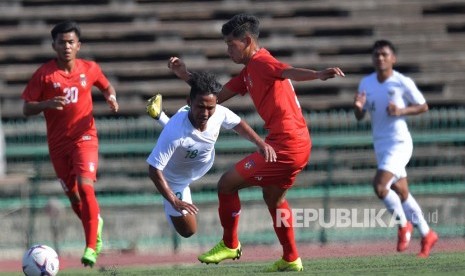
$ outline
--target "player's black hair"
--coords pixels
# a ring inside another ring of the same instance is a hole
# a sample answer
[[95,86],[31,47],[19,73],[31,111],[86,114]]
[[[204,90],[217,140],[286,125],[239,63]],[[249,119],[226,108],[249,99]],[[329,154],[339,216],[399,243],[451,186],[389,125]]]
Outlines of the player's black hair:
[[244,37],[247,33],[254,37],[256,40],[259,36],[259,22],[258,18],[252,15],[248,14],[238,14],[233,16],[229,21],[223,24],[221,32],[222,32],[223,36],[227,36],[231,34],[235,38],[240,38]]
[[54,42],[55,41],[58,35],[58,34],[63,33],[73,32],[74,31],[79,40],[80,36],[81,38],[81,31],[79,26],[77,22],[75,21],[70,20],[66,20],[59,23],[55,25],[51,31],[51,35]]
[[379,40],[375,41],[372,47],[372,53],[374,53],[377,49],[381,48],[386,47],[390,48],[393,53],[396,54],[397,50],[393,44],[388,40],[386,40],[382,39],[384,40]]
[[212,94],[216,96],[218,95],[222,88],[222,86],[217,80],[215,75],[211,73],[207,72],[192,72],[189,81],[189,85],[191,86],[190,95],[191,100],[195,99],[197,95],[205,96]]

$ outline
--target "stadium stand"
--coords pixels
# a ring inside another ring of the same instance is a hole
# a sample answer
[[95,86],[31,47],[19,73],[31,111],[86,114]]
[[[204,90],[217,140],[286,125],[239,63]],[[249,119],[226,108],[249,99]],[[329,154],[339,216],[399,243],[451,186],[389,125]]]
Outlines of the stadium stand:
[[[314,112],[306,115],[311,125],[314,148],[310,162],[296,183],[301,187],[315,187],[329,185],[336,187],[340,186],[368,184],[373,173],[375,163],[369,130],[367,122],[357,123],[350,111],[341,110],[326,112]],[[153,191],[153,187],[146,175],[147,166],[145,159],[155,143],[161,129],[150,117],[136,118],[99,119],[97,122],[101,144],[99,170],[103,183],[99,181],[98,191],[103,193],[128,192],[147,193]],[[465,157],[463,146],[465,139],[465,108],[452,109],[434,109],[419,117],[410,119],[416,150],[409,169],[409,180],[414,183],[459,181],[465,179],[465,172],[462,168]],[[34,120],[24,120],[10,121],[4,124],[6,139],[8,146],[6,152],[10,165],[10,173],[16,174],[33,169],[39,170],[40,179],[49,181],[44,189],[55,195],[61,194],[61,188],[55,183],[51,165],[46,161],[48,155],[45,137],[44,122],[39,118]],[[247,152],[255,150],[254,145],[245,140],[236,139],[234,133],[224,130],[216,146],[217,155],[215,164],[208,176],[191,186],[193,191],[213,190],[219,177],[226,169]],[[255,114],[244,117],[259,133],[264,133],[259,118]],[[131,184],[128,188],[124,179],[131,179]],[[124,191],[119,190],[124,186]]]
[[[175,79],[165,66],[168,57],[176,55],[184,57],[192,69],[211,70],[225,78],[238,72],[240,67],[228,61],[220,34],[221,23],[234,14],[245,11],[259,15],[262,20],[261,44],[272,51],[279,58],[292,64],[320,69],[329,66],[339,65],[347,74],[347,78],[325,82],[295,83],[303,106],[306,110],[349,107],[360,76],[371,70],[368,49],[376,38],[389,38],[399,46],[400,53],[398,69],[413,77],[424,92],[432,105],[462,104],[465,99],[461,90],[464,84],[460,70],[465,62],[461,46],[465,42],[463,4],[452,1],[421,1],[417,0],[380,2],[366,1],[262,1],[195,1],[185,5],[186,1],[91,1],[42,1],[25,0],[4,2],[0,14],[0,66],[2,111],[4,118],[19,117],[20,112],[18,95],[37,65],[53,56],[50,44],[49,32],[51,25],[64,18],[74,18],[82,24],[83,32],[81,56],[99,61],[117,88],[123,103],[121,111],[123,115],[143,115],[143,102],[157,90],[166,95],[166,108],[173,113],[183,103],[186,85]],[[250,111],[251,105],[244,105],[242,101],[233,101],[228,105],[243,112]],[[102,116],[109,115],[101,100],[96,103],[95,113]]]
[[[99,179],[97,190],[102,206],[110,206],[115,209],[142,205],[152,207],[154,188],[146,175],[147,166],[145,160],[161,129],[145,113],[145,101],[157,92],[163,93],[166,112],[172,114],[185,103],[187,84],[175,78],[166,67],[168,57],[177,55],[185,59],[191,69],[214,71],[224,82],[242,68],[228,59],[220,33],[222,23],[236,13],[246,12],[258,15],[262,22],[261,44],[282,60],[293,65],[318,69],[339,65],[347,77],[321,82],[294,83],[313,138],[314,146],[310,162],[297,181],[296,190],[289,198],[317,198],[323,200],[329,194],[340,201],[350,195],[357,199],[372,195],[369,185],[374,172],[374,159],[367,122],[356,123],[351,112],[352,100],[360,78],[372,70],[369,49],[375,39],[384,38],[392,40],[399,47],[398,70],[412,77],[424,93],[431,108],[427,114],[409,119],[415,144],[414,156],[409,165],[409,179],[416,194],[428,196],[432,194],[463,196],[465,175],[465,101],[463,71],[465,67],[465,2],[450,0],[401,0],[383,1],[291,0],[287,1],[265,0],[205,0],[199,1],[113,0],[80,1],[76,0],[4,0],[0,4],[0,101],[7,146],[6,150],[8,177],[0,180],[0,217],[5,218],[5,225],[18,225],[15,215],[26,207],[44,207],[46,199],[33,197],[37,195],[59,197],[63,195],[48,161],[44,121],[39,117],[23,119],[20,95],[32,73],[40,64],[53,56],[49,32],[52,25],[64,19],[72,18],[80,22],[83,30],[81,57],[98,61],[116,88],[121,107],[119,115],[111,115],[101,95],[96,93],[94,107],[101,141]],[[197,202],[215,210],[215,186],[222,172],[247,152],[255,150],[251,144],[234,138],[234,133],[225,131],[219,139],[215,164],[210,173],[192,186]],[[264,134],[261,120],[253,110],[252,102],[237,98],[225,104],[240,114],[260,133]],[[109,214],[109,226],[116,241],[109,241],[110,248],[124,247],[128,240],[123,228],[111,227],[112,218]],[[204,216],[201,230],[205,235],[195,239],[192,243],[204,244],[217,222]],[[442,234],[463,235],[450,229],[464,221],[457,220],[444,226]],[[262,196],[253,191],[241,198],[254,202]],[[10,247],[16,240],[0,240],[0,249]],[[265,242],[274,241],[273,233],[261,233]],[[167,234],[158,232],[148,237],[166,239]],[[258,241],[252,232],[244,241]],[[431,205],[440,204],[442,199],[430,199]],[[304,239],[315,232],[298,234]],[[70,234],[70,243],[77,237]],[[375,235],[387,235],[382,230]]]

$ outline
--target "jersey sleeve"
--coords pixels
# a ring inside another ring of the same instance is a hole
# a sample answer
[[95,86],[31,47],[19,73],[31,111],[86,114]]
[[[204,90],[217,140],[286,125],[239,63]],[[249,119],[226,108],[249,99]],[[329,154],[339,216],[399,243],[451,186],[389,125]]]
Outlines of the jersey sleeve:
[[411,104],[415,104],[420,105],[426,103],[426,101],[422,93],[421,93],[412,79],[408,77],[404,77],[402,81],[405,91],[404,96],[407,101]]
[[290,67],[287,63],[283,63],[273,58],[272,59],[270,58],[267,62],[261,61],[257,62],[255,66],[255,70],[259,72],[264,76],[273,79],[281,79],[282,81],[282,74],[284,70]]
[[38,69],[33,75],[29,81],[23,92],[21,96],[23,100],[28,101],[26,102],[33,101],[40,101],[41,99],[43,87],[42,75]]
[[247,92],[247,88],[244,81],[245,70],[243,69],[240,73],[240,74],[234,77],[228,81],[225,85],[225,87],[226,87],[230,90],[241,95],[245,95]]
[[241,119],[239,116],[226,107],[217,105],[217,109],[219,107],[221,107],[222,111],[224,114],[224,119],[222,123],[222,127],[226,129],[231,129],[238,125],[240,123]]
[[91,71],[94,76],[96,76],[96,81],[95,79],[94,85],[100,90],[104,90],[108,88],[110,84],[109,80],[106,77],[102,71],[100,66],[97,63],[93,62]]
[[165,168],[172,156],[179,144],[179,140],[172,136],[170,131],[165,127],[162,131],[155,146],[146,161],[150,165],[155,168],[162,171]]
[[260,58],[251,62],[248,66],[247,64],[248,69],[244,68],[240,73],[240,74],[233,78],[228,82],[224,85],[230,90],[243,95],[247,93],[247,89],[246,82],[248,78],[247,75],[247,70],[250,72],[259,72],[260,78],[265,83],[269,82],[273,82],[277,79],[283,79],[282,74],[284,70],[290,67],[288,64],[279,61],[275,59],[270,56],[264,58]]

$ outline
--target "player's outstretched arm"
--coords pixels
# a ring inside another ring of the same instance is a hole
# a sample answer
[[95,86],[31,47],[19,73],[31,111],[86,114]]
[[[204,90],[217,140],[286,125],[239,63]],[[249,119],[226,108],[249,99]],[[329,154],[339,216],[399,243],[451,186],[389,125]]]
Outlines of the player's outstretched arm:
[[224,86],[223,86],[221,91],[218,95],[218,103],[220,104],[226,101],[236,95],[237,95],[237,93],[229,89]]
[[162,171],[159,170],[150,165],[149,166],[149,176],[162,196],[179,212],[182,213],[183,210],[187,211],[187,213],[192,214],[197,214],[198,208],[193,204],[188,203],[183,201],[176,197],[176,196],[170,188],[163,175]]
[[168,68],[179,78],[187,82],[189,81],[191,74],[187,69],[187,67],[183,60],[182,60],[178,57],[171,57],[168,62]]
[[345,75],[342,70],[338,67],[333,67],[329,68],[319,71],[303,68],[291,67],[284,70],[282,74],[282,78],[290,79],[296,81],[306,81],[318,79],[322,80],[326,80],[330,78],[333,78],[337,76],[344,77]]
[[257,146],[259,151],[265,158],[266,162],[275,162],[277,158],[275,150],[269,145],[263,141],[263,139],[247,124],[244,120],[240,120],[242,121],[232,129],[235,131],[241,136],[247,139],[252,142]]
[[[183,60],[182,60],[178,57],[171,57],[168,62],[168,68],[179,78],[183,80],[188,83],[191,76],[191,72],[189,72],[186,65]],[[236,95],[235,91],[228,90],[224,85],[218,95],[218,103],[221,103],[220,104]]]

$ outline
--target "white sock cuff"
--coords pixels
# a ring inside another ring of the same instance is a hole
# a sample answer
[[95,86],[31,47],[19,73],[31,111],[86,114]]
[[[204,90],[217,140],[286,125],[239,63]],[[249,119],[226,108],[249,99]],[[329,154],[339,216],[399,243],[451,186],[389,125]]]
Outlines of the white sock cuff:
[[169,122],[170,118],[162,111],[160,115],[160,119],[159,117],[158,122],[161,126],[165,127],[164,126]]
[[389,189],[387,195],[382,199],[386,207],[391,214],[393,214],[397,215],[401,226],[405,226],[407,222],[406,214],[405,213],[400,199],[398,195],[393,190]]

